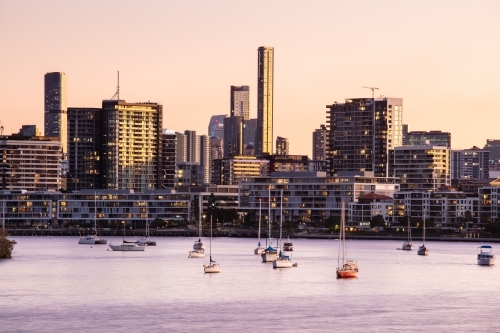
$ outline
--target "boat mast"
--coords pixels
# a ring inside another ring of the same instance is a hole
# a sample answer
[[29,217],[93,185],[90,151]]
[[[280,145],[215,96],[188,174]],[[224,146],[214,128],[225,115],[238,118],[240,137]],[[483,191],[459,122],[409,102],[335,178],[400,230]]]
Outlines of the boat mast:
[[3,199],[2,202],[2,224],[4,230],[5,228],[5,199]]
[[259,222],[258,239],[258,245],[260,248],[261,244],[260,242],[261,238],[261,217],[262,201],[260,197],[259,200]]
[[280,231],[279,242],[280,254],[282,250],[282,215],[283,197],[283,189],[281,189],[281,193],[280,208]]
[[425,247],[425,219],[426,211],[424,207],[423,212],[423,244]]
[[95,233],[97,237],[96,217],[96,192],[94,192],[94,223]]
[[212,263],[211,250],[212,234],[212,214],[210,214],[210,264]]
[[[271,190],[271,185],[269,185],[268,190],[268,232],[269,246],[271,246],[271,242],[270,240],[271,234],[270,236],[271,228],[271,220],[270,222],[271,214],[271,208],[270,210],[271,204],[271,194],[270,196]],[[266,241],[266,248],[267,246],[267,239]]]

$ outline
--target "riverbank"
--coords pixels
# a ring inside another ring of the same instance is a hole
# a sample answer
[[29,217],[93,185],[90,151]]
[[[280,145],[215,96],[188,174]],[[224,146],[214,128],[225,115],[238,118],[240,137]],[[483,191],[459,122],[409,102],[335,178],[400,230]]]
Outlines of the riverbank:
[[[82,232],[77,229],[70,229],[62,228],[60,229],[7,229],[7,231],[12,237],[21,236],[82,236]],[[186,228],[152,229],[150,231],[151,237],[198,237],[199,233],[197,229],[185,227]],[[484,242],[495,243],[500,242],[500,238],[469,238],[456,235],[442,235],[438,236],[426,236],[426,241],[475,242]],[[258,238],[257,230],[249,229],[239,229],[227,228],[225,229],[213,230],[213,237]],[[352,233],[346,233],[346,239],[369,240],[397,240],[401,241],[406,240],[406,235],[383,234],[375,233],[371,235]],[[295,233],[286,233],[285,238],[324,239],[338,239],[338,234],[320,234],[299,232]],[[118,236],[123,235],[123,231],[103,230],[98,232],[102,237]],[[128,237],[139,237],[144,236],[145,230],[126,230],[124,234]],[[202,237],[209,237],[209,230],[202,230]],[[413,237],[413,242],[418,242],[423,239],[417,235]],[[261,237],[265,237],[262,232]],[[271,236],[275,238],[276,234]]]

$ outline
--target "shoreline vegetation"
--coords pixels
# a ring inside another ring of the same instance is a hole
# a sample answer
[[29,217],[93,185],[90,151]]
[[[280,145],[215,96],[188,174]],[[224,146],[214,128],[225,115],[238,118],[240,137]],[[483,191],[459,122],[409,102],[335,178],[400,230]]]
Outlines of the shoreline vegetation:
[[7,239],[7,235],[8,237],[9,235],[5,228],[0,228],[0,259],[10,259],[12,256],[13,249],[14,245],[11,240]]
[[[52,229],[7,229],[8,234],[15,236],[82,236],[93,232],[93,229],[88,229],[80,230],[76,228],[64,228]],[[405,240],[407,237],[406,232],[358,232],[346,232],[346,239],[371,240]],[[474,242],[500,242],[500,238],[494,237],[476,237],[468,237],[464,234],[440,234],[432,235],[426,234],[426,241],[451,241]],[[198,237],[199,232],[197,228],[189,227],[181,228],[150,229],[150,237]],[[258,238],[257,230],[252,228],[224,227],[213,231],[213,237]],[[308,231],[284,231],[284,238],[328,239],[339,239],[338,232],[333,233],[330,231],[320,232]],[[142,229],[130,229],[126,231],[126,236],[143,236],[146,230]],[[120,236],[115,230],[99,230],[99,235],[103,237]],[[412,233],[413,242],[421,241],[422,235]],[[209,237],[208,230],[202,230],[202,237]],[[276,237],[276,230],[273,230],[271,234],[272,239]],[[10,241],[4,237],[5,240],[10,244]],[[262,236],[266,232],[260,232]]]

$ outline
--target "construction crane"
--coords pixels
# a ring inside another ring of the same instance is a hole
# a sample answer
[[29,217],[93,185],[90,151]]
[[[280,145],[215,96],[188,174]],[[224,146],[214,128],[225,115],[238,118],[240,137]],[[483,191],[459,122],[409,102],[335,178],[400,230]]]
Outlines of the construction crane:
[[373,90],[372,91],[372,98],[374,98],[374,90],[379,90],[379,88],[375,87],[370,87],[364,86],[361,88],[365,88]]
[[4,129],[4,127],[1,121],[0,122],[0,135],[3,135]]

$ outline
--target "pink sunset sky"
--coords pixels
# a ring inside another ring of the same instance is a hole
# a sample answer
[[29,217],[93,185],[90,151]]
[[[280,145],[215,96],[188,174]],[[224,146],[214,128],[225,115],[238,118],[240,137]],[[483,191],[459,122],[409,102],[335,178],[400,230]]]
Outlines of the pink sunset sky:
[[257,51],[258,46],[274,46],[275,52],[274,136],[289,137],[292,154],[311,154],[312,131],[326,122],[326,105],[349,98],[371,97],[371,91],[361,86],[379,87],[375,94],[403,98],[403,119],[411,130],[439,130],[452,132],[452,148],[483,147],[487,139],[500,139],[497,123],[500,87],[500,1],[425,0],[421,1],[289,1],[159,1],[110,1],[1,0],[0,5],[0,120],[5,127],[4,134],[18,131],[22,124],[36,124],[43,132],[43,80],[45,72],[66,72],[68,84],[68,107],[98,107],[115,93],[117,71],[120,71],[121,98],[129,102],[156,101],[164,105],[163,127],[177,131],[196,130],[198,134],[206,134],[210,116],[229,113],[229,93],[231,85],[249,85],[251,93],[251,117],[256,119]]

